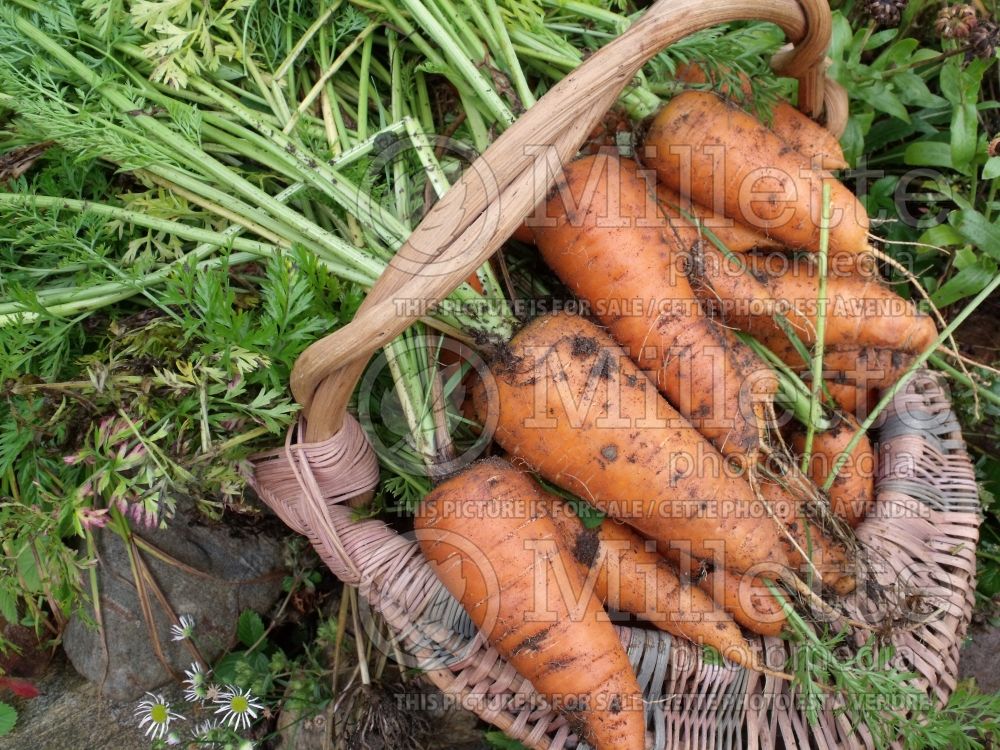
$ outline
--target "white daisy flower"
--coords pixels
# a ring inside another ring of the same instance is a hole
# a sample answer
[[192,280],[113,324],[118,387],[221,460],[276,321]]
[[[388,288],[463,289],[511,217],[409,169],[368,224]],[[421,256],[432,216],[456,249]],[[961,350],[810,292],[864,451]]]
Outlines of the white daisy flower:
[[199,663],[195,662],[191,664],[190,669],[185,670],[184,691],[184,696],[187,701],[191,702],[195,702],[203,700],[207,697],[207,674]]
[[154,739],[164,738],[172,720],[184,720],[184,717],[171,710],[170,706],[162,696],[147,692],[144,700],[139,703],[135,711],[135,715],[142,716],[139,726],[141,728],[146,727],[145,734]]
[[234,729],[249,728],[252,719],[257,719],[257,711],[263,709],[263,705],[253,696],[249,690],[241,691],[237,688],[230,686],[226,692],[222,693],[216,701],[218,708],[215,714],[224,714],[223,721],[229,723]]
[[190,615],[181,615],[179,619],[179,624],[172,625],[170,630],[173,641],[181,641],[189,639],[193,636],[195,621]]
[[194,729],[192,733],[195,738],[202,739],[206,738],[208,735],[221,726],[218,719],[211,719],[200,722]]

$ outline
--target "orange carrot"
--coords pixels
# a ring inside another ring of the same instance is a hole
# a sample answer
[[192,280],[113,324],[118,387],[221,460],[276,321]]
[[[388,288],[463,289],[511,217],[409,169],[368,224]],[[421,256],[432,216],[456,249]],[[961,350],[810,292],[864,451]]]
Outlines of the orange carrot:
[[[787,338],[775,319],[777,313],[782,313],[804,345],[814,345],[817,315],[818,270],[809,258],[795,258],[776,253],[761,255],[752,252],[728,259],[715,247],[703,242],[698,248],[698,262],[693,265],[699,277],[695,290],[712,315],[718,316],[727,324],[752,334],[781,356],[795,357]],[[827,284],[826,345],[832,348],[872,348],[917,353],[931,344],[937,335],[933,320],[874,278],[843,274],[830,276]]]
[[[619,343],[627,346],[637,366],[654,371],[658,388],[671,403],[735,465],[753,468],[759,457],[760,441],[765,428],[763,401],[772,397],[776,381],[772,372],[747,346],[705,316],[683,271],[684,247],[691,238],[690,224],[667,226],[665,220],[658,221],[645,180],[639,174],[635,162],[601,154],[570,163],[543,211],[547,221],[534,220],[536,240],[543,258],[571,290],[588,302]],[[825,564],[835,571],[846,566],[846,556],[814,529],[817,548],[826,545]],[[793,549],[793,562],[803,562],[801,553]],[[782,506],[794,505],[790,496],[782,500]],[[799,533],[806,533],[800,522]]]
[[[823,373],[827,389],[836,404],[845,412],[863,418],[874,405],[882,391],[894,385],[907,370],[914,359],[913,354],[883,348],[834,346],[824,352]],[[807,382],[811,381],[810,367],[790,342],[771,342],[770,347],[786,364],[798,371],[801,377]]]
[[777,313],[784,314],[795,331],[810,327],[809,322],[798,316],[796,310],[785,309],[773,298],[767,285],[753,273],[749,265],[752,253],[728,256],[709,242],[701,242],[692,250],[691,275],[692,286],[707,314],[725,324],[743,330],[760,338],[778,328],[774,318]]
[[779,636],[787,621],[781,604],[761,579],[732,573],[727,570],[696,559],[685,551],[660,544],[658,548],[661,554],[676,565],[683,576],[687,576],[694,583],[723,607],[739,625],[754,633],[764,636]]
[[633,161],[602,154],[578,159],[567,166],[544,210],[544,220],[533,218],[536,243],[545,261],[577,296],[589,303],[594,313],[619,343],[626,347],[640,368],[654,371],[658,389],[696,428],[726,454],[751,465],[756,459],[762,431],[760,404],[774,395],[777,380],[756,355],[704,315],[685,274],[686,243],[691,237],[690,224],[672,228],[659,213],[648,184]]
[[[864,434],[838,473],[829,491],[832,511],[854,528],[862,521],[874,502],[874,484],[875,460],[871,441]],[[814,434],[808,474],[819,487],[824,484],[832,468],[860,427],[856,419],[848,415],[836,415],[834,424],[830,429]],[[802,430],[796,428],[792,440],[795,451],[801,455],[804,451],[806,436]]]
[[[933,342],[937,334],[933,319],[917,309],[913,302],[902,298],[874,277],[860,277],[849,274],[836,274],[828,278],[827,299],[826,344],[832,347],[874,347],[918,354]],[[814,344],[819,274],[818,266],[807,258],[794,258],[774,253],[743,255],[752,273],[766,287],[771,296],[783,308],[793,311],[800,327],[798,335],[806,345]],[[747,323],[767,344],[778,328],[772,321],[754,320]]]
[[656,550],[655,543],[647,541],[630,527],[607,518],[595,528],[586,528],[569,504],[553,497],[549,512],[559,530],[564,543],[587,583],[593,583],[596,596],[612,608],[639,616],[665,631],[698,644],[712,646],[727,659],[752,669],[759,667],[759,659],[749,647],[732,618],[705,592],[692,586],[689,578],[683,579]]
[[[913,357],[907,353],[892,349],[867,346],[857,346],[838,344],[824,348],[824,373],[839,373],[862,374],[866,376],[866,382],[873,387],[887,387],[892,385]],[[809,366],[790,341],[772,350],[788,365],[794,369],[803,369]]]
[[882,391],[894,385],[909,368],[914,358],[913,354],[883,349],[866,348],[854,351],[833,352],[824,358],[824,369],[827,380],[827,387],[835,403],[848,413],[861,419],[865,418],[878,401]]
[[[786,101],[780,100],[771,107],[770,130],[786,143],[812,162],[827,170],[840,170],[848,167],[839,142],[833,134]],[[696,62],[679,66],[676,72],[676,79],[684,83],[701,84],[710,82],[725,96],[731,96],[732,92],[726,83],[719,85],[719,76],[713,71],[707,71],[705,64]],[[744,102],[751,102],[753,98],[753,88],[746,74],[740,73],[741,88]]]
[[568,314],[551,314],[537,318],[516,334],[492,368],[496,379],[476,390],[474,396],[480,420],[496,424],[495,440],[550,481],[579,496],[611,516],[624,520],[655,541],[687,541],[696,555],[739,571],[751,570],[780,578],[789,564],[786,542],[749,486],[705,439],[657,393],[655,387],[603,330],[583,318]]
[[526,244],[535,244],[535,239],[533,229],[526,223],[522,223],[514,232],[510,238]]
[[856,588],[855,570],[844,547],[832,541],[807,517],[801,495],[793,492],[792,488],[799,488],[804,492],[810,481],[801,474],[798,468],[792,464],[781,478],[761,477],[758,485],[762,498],[775,518],[782,523],[787,533],[794,542],[793,548],[799,553],[790,555],[804,572],[819,572],[823,584],[840,596],[847,594]]
[[749,114],[711,92],[687,91],[676,96],[659,112],[647,132],[644,147],[639,151],[645,163],[656,170],[660,182],[706,206],[722,205],[725,215],[751,227],[760,229],[789,247],[817,251],[819,244],[822,185],[827,182],[831,188],[830,254],[834,257],[844,254],[856,263],[859,255],[867,253],[868,218],[863,206],[848,189],[825,171],[813,169],[808,160]]
[[[657,199],[661,210],[674,226],[681,226],[688,220],[683,213],[696,217],[698,226],[710,230],[727,249],[733,252],[742,253],[757,249],[778,249],[782,247],[780,243],[757,230],[739,223],[681,196],[662,183],[658,183],[656,187]],[[684,235],[685,239],[690,235]]]
[[[577,567],[559,549],[559,532],[543,508],[543,495],[536,483],[501,459],[488,459],[438,486],[421,502],[416,520],[416,534],[422,550],[447,589],[461,602],[475,624],[502,656],[564,715],[583,739],[599,750],[645,750],[645,727],[642,695],[624,649],[599,601],[585,589]],[[577,602],[575,592],[584,592]]]

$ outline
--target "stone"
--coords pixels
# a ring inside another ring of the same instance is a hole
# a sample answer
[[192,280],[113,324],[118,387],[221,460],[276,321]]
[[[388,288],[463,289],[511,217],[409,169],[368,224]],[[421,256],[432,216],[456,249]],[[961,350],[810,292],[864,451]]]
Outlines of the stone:
[[[60,654],[36,685],[42,694],[30,700],[5,697],[18,711],[18,720],[12,733],[0,739],[0,750],[88,750],[100,748],[113,748],[117,750],[149,750],[151,744],[138,727],[138,722],[134,714],[136,702],[116,703],[101,697],[97,686],[89,682],[75,671]],[[180,701],[179,689],[165,695],[170,700]]]
[[[150,551],[137,542],[136,551],[154,584],[145,586],[152,623],[146,623],[125,545],[120,537],[105,527],[94,534],[99,557],[98,576],[104,637],[96,626],[93,608],[86,607],[72,617],[64,633],[63,646],[73,666],[111,700],[133,700],[175,678],[180,678],[199,653],[206,662],[213,663],[235,642],[239,613],[246,609],[265,612],[279,595],[283,576],[281,534],[286,533],[275,518],[256,520],[252,523],[210,523],[192,511],[179,511],[166,529],[134,529],[134,533],[156,550]],[[170,627],[174,622],[155,591],[157,587],[176,615],[188,615],[196,621],[193,641],[172,641]],[[158,658],[153,637],[173,674],[168,672]]]
[[960,653],[959,670],[959,678],[963,680],[974,678],[979,691],[986,693],[994,693],[1000,691],[1000,627],[984,625],[974,625],[969,632],[970,641],[965,644]]

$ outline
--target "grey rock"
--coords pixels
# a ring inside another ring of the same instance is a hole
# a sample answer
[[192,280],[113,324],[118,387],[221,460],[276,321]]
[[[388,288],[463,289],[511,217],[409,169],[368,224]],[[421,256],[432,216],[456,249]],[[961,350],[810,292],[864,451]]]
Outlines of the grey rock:
[[1000,627],[981,625],[977,625],[970,629],[969,634],[971,641],[967,641],[960,652],[959,679],[974,678],[979,691],[986,693],[994,693],[1000,691]]
[[[75,672],[62,656],[58,656],[40,680],[35,683],[41,692],[40,696],[30,700],[16,699],[12,701],[19,714],[13,733],[0,739],[0,750],[102,750],[108,748],[115,750],[149,750],[151,743],[143,734],[134,715],[135,702],[116,703],[101,697],[96,686]],[[168,700],[180,699],[176,694],[167,693]]]
[[[120,537],[105,528],[97,534],[98,572],[104,635],[96,628],[93,608],[84,609],[69,621],[62,643],[73,666],[88,679],[97,683],[103,695],[114,700],[131,700],[173,679],[157,657],[154,639],[177,678],[196,658],[193,644],[210,664],[234,643],[239,613],[248,608],[264,613],[279,595],[282,577],[280,532],[263,533],[261,528],[242,529],[226,523],[207,523],[194,514],[178,512],[166,530],[135,530],[136,534],[158,550],[156,554],[139,548],[138,552],[156,586],[145,586],[153,623],[146,624],[126,548]],[[194,642],[174,642],[169,629],[173,622],[154,590],[158,587],[176,615],[190,615],[196,622]]]

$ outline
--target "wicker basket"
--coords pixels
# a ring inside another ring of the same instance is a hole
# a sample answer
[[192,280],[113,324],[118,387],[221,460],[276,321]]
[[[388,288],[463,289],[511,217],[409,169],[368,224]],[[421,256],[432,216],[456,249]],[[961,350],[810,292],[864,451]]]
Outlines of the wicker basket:
[[[529,747],[556,749],[578,745],[569,728],[478,634],[459,605],[437,580],[415,542],[375,520],[353,522],[348,501],[371,490],[378,483],[378,462],[358,422],[345,409],[369,357],[413,322],[397,315],[395,299],[433,303],[443,299],[500,246],[548,190],[525,146],[543,144],[561,161],[570,157],[644,63],[664,46],[699,29],[732,20],[758,18],[776,22],[795,45],[772,61],[778,70],[799,80],[800,108],[818,118],[825,106],[830,129],[843,125],[844,92],[824,78],[825,53],[830,33],[830,10],[822,0],[781,0],[767,4],[738,0],[658,0],[635,25],[566,77],[497,140],[428,214],[370,292],[353,322],[310,347],[297,362],[291,386],[304,411],[302,420],[283,448],[255,457],[253,484],[259,495],[292,529],[307,536],[326,564],[346,584],[358,587],[364,601],[390,625],[397,639],[390,646],[446,694]],[[939,615],[893,634],[897,665],[916,674],[918,685],[943,702],[954,688],[959,646],[971,615],[979,518],[975,477],[945,391],[929,373],[918,373],[896,398],[880,424],[876,509],[857,532],[885,582],[904,576],[932,599]],[[619,631],[647,699],[647,723],[653,748],[808,747],[831,748],[871,747],[868,731],[829,711],[812,727],[791,697],[789,683],[738,668],[703,663],[698,648],[660,632],[623,626]],[[781,668],[794,646],[780,639],[762,639],[771,666]],[[859,612],[873,603],[858,595],[849,606]]]

